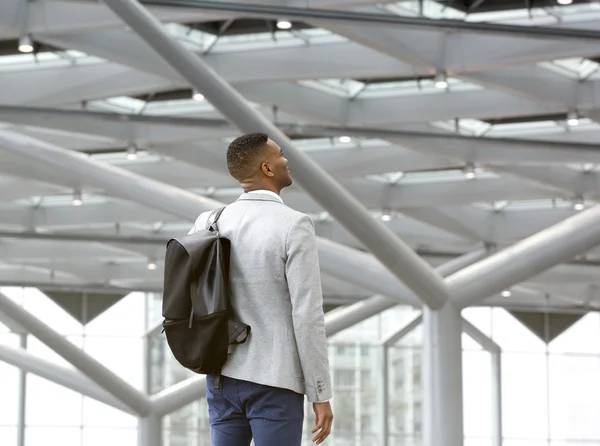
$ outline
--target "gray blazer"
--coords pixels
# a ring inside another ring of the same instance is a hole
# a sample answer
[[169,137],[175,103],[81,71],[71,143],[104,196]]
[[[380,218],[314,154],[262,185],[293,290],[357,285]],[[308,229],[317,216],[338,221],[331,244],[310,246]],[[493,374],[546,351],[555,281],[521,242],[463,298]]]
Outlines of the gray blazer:
[[[234,318],[251,326],[250,337],[246,343],[234,347],[222,371],[224,376],[290,390],[307,395],[309,402],[318,402],[330,399],[332,395],[322,301],[322,293],[314,224],[309,217],[286,206],[269,194],[253,193],[243,195],[235,202],[226,207],[218,222],[219,232],[231,241],[230,296]],[[209,212],[200,215],[190,233],[205,227]]]

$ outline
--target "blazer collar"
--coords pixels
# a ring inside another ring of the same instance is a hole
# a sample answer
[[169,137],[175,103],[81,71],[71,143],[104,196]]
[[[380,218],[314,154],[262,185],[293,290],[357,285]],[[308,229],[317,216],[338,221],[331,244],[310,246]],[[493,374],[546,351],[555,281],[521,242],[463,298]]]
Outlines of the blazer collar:
[[263,193],[258,191],[251,193],[243,193],[238,199],[238,201],[243,201],[247,200],[252,201],[270,201],[278,203],[283,204],[282,200],[268,193]]

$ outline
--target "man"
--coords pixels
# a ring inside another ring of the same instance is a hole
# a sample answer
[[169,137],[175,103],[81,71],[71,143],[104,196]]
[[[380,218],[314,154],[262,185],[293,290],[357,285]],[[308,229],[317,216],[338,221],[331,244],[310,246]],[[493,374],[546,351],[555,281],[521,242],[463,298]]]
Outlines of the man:
[[[304,393],[312,404],[316,417],[313,442],[320,445],[330,433],[333,417],[329,400],[332,396],[322,302],[322,294],[314,225],[309,217],[285,206],[279,195],[282,189],[293,184],[287,162],[280,147],[263,133],[252,133],[237,138],[230,145],[227,152],[228,171],[241,185],[244,192],[238,200],[226,207],[217,223],[220,234],[231,240],[230,295],[233,318],[251,326],[250,338],[243,344],[234,346],[215,387],[215,376],[207,376],[207,398],[213,446],[248,446],[253,438],[256,446],[301,446],[304,411]],[[209,213],[202,213],[190,233],[205,226]]]

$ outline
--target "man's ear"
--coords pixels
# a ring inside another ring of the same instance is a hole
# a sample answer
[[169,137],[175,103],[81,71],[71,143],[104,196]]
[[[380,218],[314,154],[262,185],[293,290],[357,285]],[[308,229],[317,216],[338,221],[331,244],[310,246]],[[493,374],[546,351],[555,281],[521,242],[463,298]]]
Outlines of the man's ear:
[[261,165],[261,169],[265,175],[269,177],[273,177],[274,175],[274,173],[271,167],[268,162],[263,162]]

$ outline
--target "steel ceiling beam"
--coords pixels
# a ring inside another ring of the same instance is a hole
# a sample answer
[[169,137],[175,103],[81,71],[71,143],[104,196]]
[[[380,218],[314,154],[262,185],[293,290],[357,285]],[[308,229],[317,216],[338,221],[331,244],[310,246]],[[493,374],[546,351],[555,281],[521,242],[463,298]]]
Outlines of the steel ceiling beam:
[[[330,137],[341,136],[361,137],[396,141],[401,144],[404,140],[416,140],[424,143],[428,141],[461,142],[471,145],[485,144],[489,147],[505,148],[516,147],[523,147],[535,149],[546,149],[587,151],[600,154],[598,144],[543,140],[514,138],[506,137],[482,137],[442,132],[429,132],[367,127],[285,123],[280,123],[276,126],[284,133],[298,137],[318,135]],[[0,105],[0,114],[10,116],[10,122],[18,122],[18,116],[29,117],[34,116],[42,121],[47,118],[63,118],[75,122],[81,119],[85,120],[90,119],[102,122],[159,125],[166,125],[185,128],[230,128],[233,135],[237,131],[229,122],[223,119],[159,116],[76,110],[65,110],[41,107],[15,106]],[[46,126],[41,121],[39,126]],[[433,154],[439,156],[437,152]]]
[[600,32],[588,30],[534,26],[522,26],[490,23],[468,22],[462,20],[444,19],[430,19],[418,17],[406,17],[389,14],[366,13],[361,11],[345,11],[272,5],[239,3],[233,2],[196,0],[143,0],[140,2],[146,5],[169,6],[222,12],[237,15],[242,13],[246,16],[252,16],[263,18],[297,20],[305,21],[320,20],[334,23],[355,24],[379,26],[398,26],[426,30],[464,31],[480,33],[553,39],[579,39],[596,41],[600,39]]
[[392,272],[417,294],[424,303],[433,308],[439,308],[448,298],[445,285],[441,277],[388,228],[370,215],[364,206],[334,180],[326,171],[293,145],[286,135],[262,115],[253,109],[241,95],[226,82],[205,62],[167,34],[158,20],[135,0],[105,0],[106,4],[120,17],[193,86],[201,92],[213,106],[245,132],[263,131],[280,144],[293,167],[298,182],[310,195],[355,236]]

